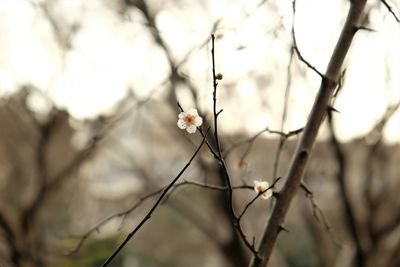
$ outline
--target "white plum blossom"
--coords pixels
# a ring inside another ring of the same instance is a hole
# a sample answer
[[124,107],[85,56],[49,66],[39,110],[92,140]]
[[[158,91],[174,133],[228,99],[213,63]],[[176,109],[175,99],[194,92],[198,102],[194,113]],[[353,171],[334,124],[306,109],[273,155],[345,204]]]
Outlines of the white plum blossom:
[[271,197],[273,193],[272,189],[267,189],[269,190],[265,191],[269,186],[269,183],[266,181],[259,180],[255,180],[254,183],[254,189],[257,194],[258,194],[262,193],[261,197],[264,199],[267,199]]
[[196,132],[197,127],[201,126],[203,121],[203,120],[198,114],[197,110],[195,109],[191,109],[185,112],[181,112],[178,116],[178,120],[177,125],[182,130],[186,129],[187,132],[191,134]]

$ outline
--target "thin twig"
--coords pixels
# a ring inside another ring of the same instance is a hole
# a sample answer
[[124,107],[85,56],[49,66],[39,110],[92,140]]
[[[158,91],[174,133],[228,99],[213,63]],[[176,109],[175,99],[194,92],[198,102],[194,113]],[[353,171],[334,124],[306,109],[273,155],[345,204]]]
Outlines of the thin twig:
[[266,133],[275,134],[286,139],[299,134],[302,132],[303,128],[301,128],[287,132],[287,133],[276,130],[272,130],[267,127],[261,130],[251,137],[244,140],[238,141],[240,142],[235,143],[225,151],[224,156],[227,157],[233,150],[242,145],[247,144],[248,146],[243,154],[241,158],[244,159],[248,154],[250,152],[253,145],[256,140],[261,134]]
[[218,130],[218,124],[217,101],[217,87],[218,85],[216,76],[215,55],[215,37],[213,33],[211,36],[212,49],[211,47],[212,64],[213,92],[213,106],[214,128],[214,134],[218,158],[217,158],[223,169],[225,181],[229,189],[228,190],[229,208],[231,213],[233,217],[236,217],[235,212],[233,206],[233,196],[232,187],[228,170],[225,163],[223,158],[219,139]]
[[218,116],[221,112],[217,112],[217,86],[218,86],[216,73],[215,56],[215,37],[212,33],[211,37],[212,45],[211,51],[212,61],[213,90],[213,107],[214,129],[214,134],[216,145],[217,155],[217,159],[221,166],[227,187],[228,187],[228,206],[230,211],[234,226],[237,230],[242,240],[246,246],[253,254],[254,258],[259,258],[258,254],[253,244],[248,241],[244,232],[241,226],[240,221],[236,215],[233,205],[233,192],[231,183],[231,179],[226,164],[222,155],[218,132]]
[[293,17],[292,24],[292,33],[291,31],[293,43],[293,48],[295,51],[300,61],[301,61],[308,66],[307,67],[314,71],[316,73],[322,78],[320,79],[324,79],[324,75],[319,71],[318,71],[316,67],[315,67],[304,58],[299,49],[297,43],[297,38],[296,40],[294,21],[295,23],[296,5],[296,1],[293,1],[292,4]]
[[139,224],[134,228],[132,232],[130,232],[123,242],[120,245],[112,254],[102,265],[102,267],[108,266],[108,265],[119,253],[136,233],[145,223],[148,219],[150,219],[152,214],[161,202],[165,196],[168,192],[191,164],[194,159],[199,152],[201,148],[205,142],[209,129],[208,128],[200,144],[188,162],[178,174],[163,191],[158,199],[153,206]]
[[[283,132],[284,130],[284,126],[286,122],[287,113],[288,109],[288,102],[290,93],[290,89],[292,82],[291,68],[293,60],[295,46],[295,40],[292,42],[294,43],[290,51],[289,64],[288,62],[287,69],[286,82],[284,98],[283,112],[282,113],[281,124],[280,131]],[[283,150],[287,137],[283,135],[281,135],[278,147],[275,156],[272,175],[273,179],[275,179],[278,175],[278,169],[280,161],[281,154]],[[292,27],[292,33],[294,37],[294,20],[293,18]],[[270,207],[272,208],[274,201],[270,201],[271,205]]]
[[[134,211],[146,200],[157,195],[162,192],[167,188],[163,187],[147,194],[139,199],[135,204],[128,209],[112,215],[104,219],[88,230],[85,234],[78,236],[68,236],[73,238],[75,237],[80,239],[75,248],[65,254],[69,255],[76,253],[80,250],[84,243],[94,232],[98,232],[102,226],[103,226],[108,222],[113,219],[119,217],[125,218]],[[194,186],[204,188],[211,190],[222,191],[227,191],[229,187],[225,186],[214,185],[201,183],[195,181],[183,180],[182,182],[174,185],[173,186],[174,189],[184,186]],[[241,185],[237,186],[232,186],[232,190],[237,190],[244,189],[253,190],[253,187],[249,185]]]
[[337,240],[336,236],[333,232],[333,230],[328,221],[328,220],[323,211],[315,201],[314,199],[314,195],[313,193],[304,182],[301,182],[301,187],[304,191],[306,196],[309,200],[311,207],[314,219],[323,226],[328,233],[334,243],[339,247],[341,246],[339,242]]
[[386,0],[381,0],[381,1],[388,10],[392,15],[398,23],[400,23],[400,19],[395,13],[391,6],[388,4]]

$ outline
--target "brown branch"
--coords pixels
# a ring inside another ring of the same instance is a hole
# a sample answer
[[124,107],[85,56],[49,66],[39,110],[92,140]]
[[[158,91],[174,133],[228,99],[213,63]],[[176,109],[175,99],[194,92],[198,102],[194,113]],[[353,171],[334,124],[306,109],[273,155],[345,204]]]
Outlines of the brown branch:
[[298,144],[287,174],[286,181],[278,196],[270,218],[265,228],[257,245],[257,250],[262,259],[252,258],[249,267],[262,267],[267,265],[278,236],[280,228],[284,220],[291,202],[299,187],[314,143],[319,129],[326,115],[327,110],[340,76],[343,63],[359,25],[366,2],[366,0],[352,0],[346,21],[329,63],[327,71],[322,79],[319,91],[317,95],[306,125]]

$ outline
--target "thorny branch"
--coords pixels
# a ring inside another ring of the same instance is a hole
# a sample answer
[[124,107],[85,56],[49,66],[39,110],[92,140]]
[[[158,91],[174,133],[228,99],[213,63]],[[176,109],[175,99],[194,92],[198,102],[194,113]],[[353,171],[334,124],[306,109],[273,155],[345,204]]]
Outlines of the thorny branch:
[[302,177],[306,167],[308,160],[320,126],[326,115],[327,110],[340,76],[343,63],[361,20],[363,11],[367,0],[352,0],[346,21],[330,61],[325,75],[323,75],[320,87],[306,125],[297,147],[288,171],[285,184],[277,197],[276,202],[269,220],[262,234],[257,246],[261,259],[253,257],[250,263],[249,267],[262,267],[267,265],[282,225],[291,202],[295,194],[300,186]]

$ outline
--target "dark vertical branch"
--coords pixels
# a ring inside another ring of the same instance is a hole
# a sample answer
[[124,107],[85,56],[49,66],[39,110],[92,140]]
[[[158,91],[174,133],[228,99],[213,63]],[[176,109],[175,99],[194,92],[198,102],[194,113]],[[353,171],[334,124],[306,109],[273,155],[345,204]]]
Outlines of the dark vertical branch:
[[221,113],[217,111],[217,86],[218,86],[215,68],[215,43],[214,45],[215,40],[215,36],[213,34],[211,38],[212,44],[211,52],[212,58],[212,65],[213,87],[213,107],[214,129],[214,134],[216,147],[218,155],[218,160],[223,168],[223,174],[226,183],[229,189],[228,191],[229,203],[229,207],[232,213],[233,217],[236,217],[233,206],[233,199],[232,188],[229,174],[223,158],[220,143],[218,132],[218,115]]
[[217,159],[219,164],[218,172],[219,170],[219,176],[223,179],[225,183],[228,188],[228,200],[226,205],[225,210],[228,210],[230,219],[233,223],[234,228],[232,228],[232,238],[233,242],[228,243],[226,249],[240,253],[232,258],[240,261],[240,264],[244,264],[245,255],[243,255],[243,251],[240,249],[240,245],[238,237],[234,229],[236,229],[245,245],[251,250],[254,255],[256,254],[254,247],[247,239],[240,224],[240,220],[236,216],[233,204],[233,193],[232,189],[231,180],[227,167],[222,154],[222,151],[218,133],[218,117],[222,110],[217,112],[217,85],[218,87],[217,79],[215,59],[215,37],[213,33],[211,36],[211,41],[212,45],[211,50],[212,62],[213,96],[213,108],[214,130],[214,136],[217,155]]
[[272,211],[271,216],[257,245],[257,250],[261,258],[253,257],[249,265],[252,267],[262,267],[267,265],[274,247],[283,222],[291,202],[300,185],[309,157],[319,129],[326,115],[326,112],[337,84],[340,77],[343,62],[358,28],[366,2],[366,0],[352,0],[346,21],[328,66],[326,73],[322,79],[320,87],[303,133],[299,141],[288,172],[285,183],[282,189],[278,194],[276,203]]

